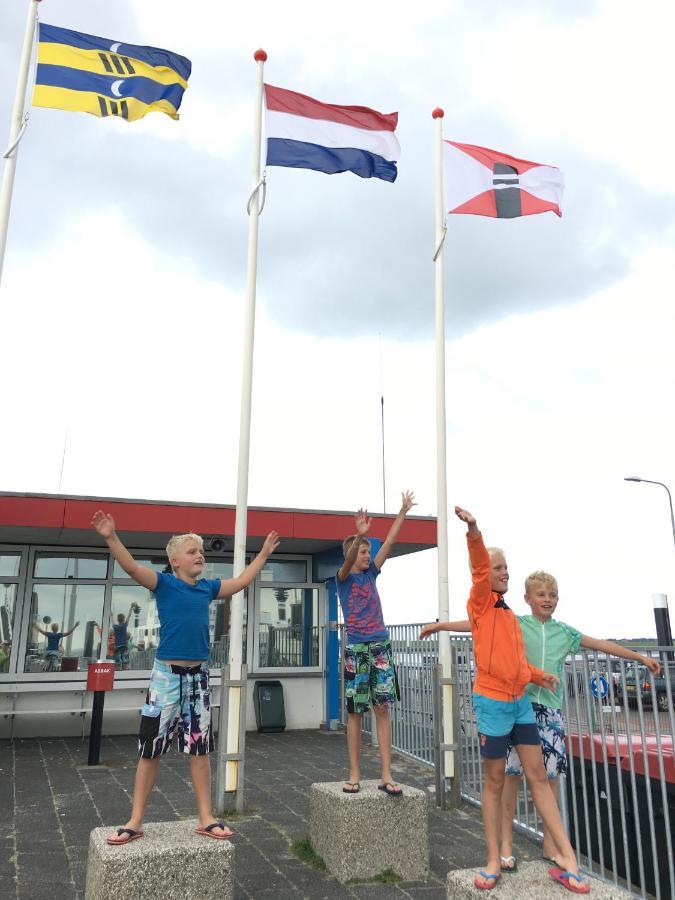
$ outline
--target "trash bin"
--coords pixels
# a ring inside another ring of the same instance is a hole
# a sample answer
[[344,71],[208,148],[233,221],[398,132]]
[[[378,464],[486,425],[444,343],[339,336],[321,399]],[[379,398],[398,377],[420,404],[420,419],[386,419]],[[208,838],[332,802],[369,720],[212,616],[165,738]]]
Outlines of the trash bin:
[[[661,743],[665,781],[665,803],[660,779],[658,753],[655,736],[647,735],[643,743],[647,753],[648,769],[646,774],[642,740],[635,735],[632,740],[637,814],[631,802],[630,815],[634,821],[635,839],[629,843],[631,876],[635,885],[640,884],[638,848],[638,840],[642,851],[646,892],[657,894],[656,884],[660,884],[660,896],[668,895],[670,888],[669,866],[666,839],[666,808],[669,816],[669,826],[675,841],[675,759],[673,749],[673,737],[662,734]],[[632,783],[630,769],[630,759],[626,746],[625,755],[622,751],[621,769],[628,796],[632,798]],[[656,845],[656,867],[651,837],[650,819],[653,820]],[[649,807],[649,793],[651,801],[651,814]]]
[[[621,817],[621,797],[624,805],[628,844],[633,847],[635,840],[630,801],[630,793],[626,786],[622,771],[617,769],[615,752],[611,742],[607,742],[608,772],[605,768],[602,753],[602,739],[600,735],[582,736],[580,749],[579,735],[572,735],[567,738],[568,755],[574,755],[574,778],[572,778],[572,760],[565,780],[569,823],[569,834],[571,845],[581,853],[600,863],[601,851],[604,866],[622,877],[626,877],[626,867],[623,844],[624,826]],[[611,830],[613,831],[616,863],[612,858]],[[594,769],[597,786],[598,803],[596,807],[594,784]],[[633,872],[631,859],[631,876],[635,877]],[[585,824],[588,815],[588,830]]]
[[256,722],[258,732],[267,733],[275,733],[284,732],[286,725],[283,689],[281,682],[277,680],[266,680],[254,682],[254,703]]

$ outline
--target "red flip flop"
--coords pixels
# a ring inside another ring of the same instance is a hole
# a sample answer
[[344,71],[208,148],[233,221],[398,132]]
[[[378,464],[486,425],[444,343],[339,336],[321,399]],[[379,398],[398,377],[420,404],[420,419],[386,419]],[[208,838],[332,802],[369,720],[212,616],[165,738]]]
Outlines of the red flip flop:
[[[223,821],[215,821],[204,828],[196,828],[195,833],[218,840],[228,840],[232,838],[234,834]],[[212,833],[215,828],[227,829],[230,833],[222,835]]]
[[[570,871],[563,870],[558,867],[548,868],[548,875],[572,893],[579,894],[590,894],[590,885],[583,882],[581,876]],[[573,880],[577,882],[578,887],[573,885]]]
[[129,828],[118,828],[115,834],[107,837],[106,842],[110,845],[122,845],[143,837],[144,833],[143,831],[139,831]]

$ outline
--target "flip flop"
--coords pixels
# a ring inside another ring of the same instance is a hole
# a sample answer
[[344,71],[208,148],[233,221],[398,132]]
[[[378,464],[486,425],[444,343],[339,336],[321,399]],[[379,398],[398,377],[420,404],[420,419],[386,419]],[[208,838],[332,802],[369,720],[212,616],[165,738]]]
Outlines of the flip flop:
[[[548,875],[572,893],[579,894],[586,894],[590,893],[590,885],[582,883],[582,877],[570,871],[565,871],[556,866],[548,870]],[[575,888],[572,884],[572,880],[576,881],[579,886]]]
[[513,872],[517,871],[517,860],[515,856],[511,855],[505,857],[500,857],[500,868],[502,872]]
[[144,833],[143,831],[139,831],[129,828],[121,828],[123,827],[117,829],[115,835],[111,835],[106,838],[106,842],[110,845],[122,845],[143,837]]
[[378,790],[385,792],[388,796],[395,797],[400,797],[403,793],[402,789],[391,782],[386,782],[378,785]]
[[360,789],[360,782],[345,782],[345,785],[349,785],[351,787],[344,787],[343,785],[342,791],[347,794],[355,794],[359,793]]
[[479,883],[478,878],[474,879],[474,887],[479,890],[488,891],[494,889],[502,878],[501,874],[493,874],[480,870],[478,875],[489,882],[491,879],[493,883],[483,884]]
[[[226,826],[223,821],[216,821],[203,828],[196,828],[195,833],[218,840],[229,840],[234,836],[234,832]],[[220,828],[229,831],[229,834],[222,835],[213,833],[213,829]]]

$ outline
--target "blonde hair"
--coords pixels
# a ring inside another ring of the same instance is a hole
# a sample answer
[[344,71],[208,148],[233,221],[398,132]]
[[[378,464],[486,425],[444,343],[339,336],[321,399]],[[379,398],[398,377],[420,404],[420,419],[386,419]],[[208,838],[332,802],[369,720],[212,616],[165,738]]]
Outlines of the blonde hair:
[[[486,549],[488,553],[491,564],[494,557],[500,555],[505,559],[505,555],[503,550],[498,547],[493,546],[491,547],[487,547]],[[473,572],[473,568],[470,559],[468,563],[469,567],[469,571]]]
[[502,555],[505,559],[505,554],[503,550],[498,547],[495,546],[491,547],[486,547],[487,551],[491,561],[495,556]]
[[527,595],[536,584],[543,584],[544,586],[551,587],[557,592],[558,590],[558,586],[557,581],[554,576],[544,571],[539,570],[530,574],[525,581],[525,591]]
[[195,541],[203,552],[203,540],[200,535],[193,533],[187,533],[185,534],[172,536],[167,545],[166,546],[166,552],[170,565],[174,555],[179,552],[183,545],[189,541]]
[[355,535],[349,535],[343,542],[343,554],[345,558],[346,558],[354,543],[358,539],[359,545],[364,544],[370,546],[370,541],[363,536]]

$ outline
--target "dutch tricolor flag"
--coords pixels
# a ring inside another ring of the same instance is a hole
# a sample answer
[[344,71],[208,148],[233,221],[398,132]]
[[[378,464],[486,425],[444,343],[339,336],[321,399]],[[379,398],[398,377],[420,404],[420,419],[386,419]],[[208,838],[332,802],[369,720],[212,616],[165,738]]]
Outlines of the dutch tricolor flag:
[[399,113],[383,114],[366,107],[328,104],[286,89],[265,85],[267,154],[266,163],[272,165],[311,169],[329,174],[351,171],[363,178],[376,177],[393,183],[397,176],[396,162],[401,154],[395,131]]

